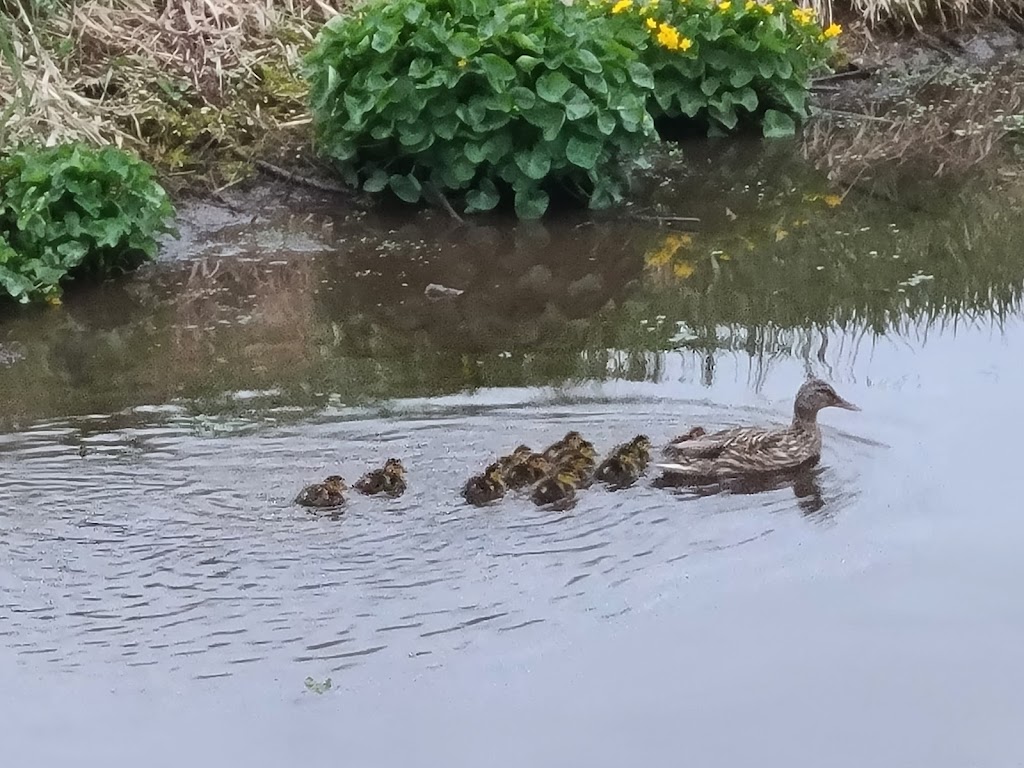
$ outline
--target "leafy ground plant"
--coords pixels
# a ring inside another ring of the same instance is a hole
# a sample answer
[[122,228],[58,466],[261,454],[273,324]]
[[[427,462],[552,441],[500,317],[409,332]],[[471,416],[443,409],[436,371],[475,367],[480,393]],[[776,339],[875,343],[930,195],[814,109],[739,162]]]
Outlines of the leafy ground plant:
[[654,136],[654,123],[645,106],[654,78],[636,51],[618,41],[601,5],[584,2],[565,4],[559,0],[514,0],[497,4],[487,0],[371,0],[351,16],[329,20],[307,60],[317,138],[321,151],[335,160],[347,181],[374,193],[388,189],[407,203],[448,195],[467,212],[490,210],[510,197],[520,218],[537,218],[548,209],[550,192],[565,188],[598,209],[622,199],[630,165],[642,158],[643,148]]
[[112,146],[96,150],[74,143],[43,149],[26,148],[0,159],[0,285],[8,295],[23,303],[35,299],[60,297],[62,280],[73,274],[104,276],[132,269],[156,254],[158,234],[174,232],[170,222],[174,212],[165,190],[156,182],[151,166]]
[[682,119],[699,124],[713,134],[731,131],[744,123],[759,122],[766,136],[793,135],[797,120],[808,116],[808,90],[812,72],[825,63],[841,30],[835,23],[822,30],[813,11],[802,8],[790,0],[763,3],[749,0],[609,0],[606,11],[618,26],[620,38],[628,45],[643,51],[643,59],[654,74],[654,95],[650,107],[654,118]]

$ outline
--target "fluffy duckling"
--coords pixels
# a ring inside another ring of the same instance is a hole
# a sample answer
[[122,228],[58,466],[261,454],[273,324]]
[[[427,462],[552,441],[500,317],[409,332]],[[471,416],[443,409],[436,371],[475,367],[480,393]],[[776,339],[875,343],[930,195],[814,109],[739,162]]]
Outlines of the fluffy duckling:
[[389,458],[382,469],[372,470],[361,477],[353,486],[356,490],[365,495],[372,495],[384,493],[392,497],[402,496],[407,487],[404,466],[399,459]]
[[566,506],[575,499],[579,478],[570,468],[559,468],[544,478],[534,486],[531,497],[535,504],[539,506],[551,504],[561,507]]
[[467,502],[475,506],[480,506],[500,499],[505,495],[506,487],[500,462],[495,462],[488,466],[482,474],[471,477],[463,488],[463,496]]
[[559,464],[534,486],[531,496],[537,505],[553,504],[564,507],[574,500],[577,491],[590,485],[594,464],[593,457],[582,451],[569,450],[561,454]]
[[556,456],[552,464],[559,470],[568,470],[578,478],[577,487],[583,487],[589,485],[595,469],[597,456],[592,446],[587,445],[580,449],[566,449]]
[[630,442],[619,445],[612,452],[598,467],[594,476],[599,480],[617,488],[622,488],[631,485],[637,481],[646,468],[651,458],[651,442],[647,436],[641,434],[633,438]]
[[569,450],[594,453],[594,445],[588,441],[577,431],[574,430],[569,432],[562,438],[549,446],[542,454],[551,461],[554,461],[557,456]]
[[304,488],[294,500],[296,504],[309,507],[326,508],[341,506],[344,502],[343,492],[348,488],[343,478],[334,474],[328,477],[321,483],[313,484]]
[[515,466],[524,462],[533,454],[533,450],[528,445],[521,444],[510,454],[500,457],[497,461],[501,466],[503,470],[507,473],[511,467]]
[[541,454],[532,453],[522,461],[507,467],[504,473],[505,483],[510,490],[517,490],[536,483],[553,470],[553,464]]

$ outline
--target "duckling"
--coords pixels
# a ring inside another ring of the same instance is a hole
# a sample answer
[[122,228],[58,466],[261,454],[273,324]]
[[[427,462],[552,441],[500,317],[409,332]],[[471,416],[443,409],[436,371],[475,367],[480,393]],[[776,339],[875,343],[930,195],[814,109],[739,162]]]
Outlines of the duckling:
[[506,487],[500,463],[496,462],[488,466],[482,474],[471,477],[464,486],[463,496],[468,503],[476,506],[480,506],[500,499],[505,495]]
[[335,475],[328,477],[321,483],[309,485],[302,490],[295,499],[294,503],[304,506],[310,507],[327,508],[341,506],[344,502],[343,493],[348,487],[342,477]]
[[399,459],[389,458],[383,468],[371,471],[362,476],[354,485],[355,489],[365,495],[374,495],[383,492],[392,497],[401,496],[407,488],[404,465]]
[[594,452],[594,445],[588,441],[577,431],[574,430],[569,432],[562,438],[549,446],[542,454],[550,460],[554,460],[557,455],[568,450],[585,451]]
[[501,457],[497,461],[502,467],[503,471],[507,473],[510,468],[524,462],[533,454],[533,450],[529,446],[522,444],[517,447],[512,453]]
[[575,500],[576,492],[579,480],[577,475],[570,469],[564,469],[560,468],[542,479],[532,490],[531,497],[535,504],[539,506],[553,504],[559,507],[565,507]]
[[619,445],[612,452],[598,467],[595,473],[596,478],[616,488],[622,488],[634,484],[646,468],[650,460],[651,442],[647,436],[641,434],[633,438],[630,442]]
[[536,483],[554,469],[552,463],[541,454],[532,453],[525,460],[510,466],[504,472],[505,483],[510,490],[517,490]]
[[590,484],[596,464],[596,453],[592,447],[585,447],[581,450],[567,449],[557,455],[552,463],[557,470],[564,470],[573,474],[577,479],[577,487],[584,487]]

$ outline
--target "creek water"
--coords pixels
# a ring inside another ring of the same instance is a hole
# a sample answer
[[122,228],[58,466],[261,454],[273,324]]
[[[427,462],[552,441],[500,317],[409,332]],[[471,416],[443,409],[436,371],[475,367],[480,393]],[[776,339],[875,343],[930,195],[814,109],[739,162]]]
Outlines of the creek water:
[[[244,764],[464,764],[690,762],[697,764],[1007,766],[1024,764],[1023,608],[1013,586],[1024,574],[1018,481],[1024,371],[1020,186],[905,180],[887,197],[831,188],[782,142],[695,150],[685,166],[654,175],[642,209],[518,224],[497,217],[462,226],[438,216],[336,214],[326,207],[255,197],[244,217],[215,207],[192,206],[160,261],[122,280],[70,291],[62,307],[3,311],[0,338],[0,718],[11,765]],[[569,512],[553,512],[516,495],[483,510],[464,505],[458,488],[493,457],[523,442],[540,447],[577,428],[604,450],[643,431],[659,446],[688,427],[788,422],[796,389],[808,373],[824,377],[863,411],[823,411],[824,457],[812,473],[765,488],[659,489],[649,476],[625,491],[587,490]],[[336,472],[351,480],[393,455],[406,461],[410,491],[394,501],[351,495],[342,515],[315,515],[291,503],[301,486]],[[462,295],[427,298],[430,283],[460,289]]]

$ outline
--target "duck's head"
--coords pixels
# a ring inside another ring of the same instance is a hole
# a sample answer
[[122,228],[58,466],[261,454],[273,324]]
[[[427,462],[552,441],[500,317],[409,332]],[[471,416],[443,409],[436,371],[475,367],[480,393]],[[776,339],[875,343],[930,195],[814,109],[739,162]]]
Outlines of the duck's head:
[[391,458],[386,461],[384,468],[384,472],[387,474],[398,477],[404,477],[405,473],[405,469],[403,464],[400,459]]
[[511,454],[514,459],[520,460],[524,460],[532,454],[533,450],[527,445],[521,444]]
[[799,419],[813,419],[820,410],[827,407],[836,407],[859,412],[859,407],[839,396],[830,384],[818,378],[811,378],[804,383],[799,390],[796,397],[794,407],[795,416]]
[[344,491],[342,490],[347,490],[348,487],[345,481],[341,476],[336,475],[332,475],[325,478],[324,484],[335,490]]
[[500,463],[496,462],[486,467],[483,474],[484,478],[490,482],[499,483],[504,483],[502,467]]

